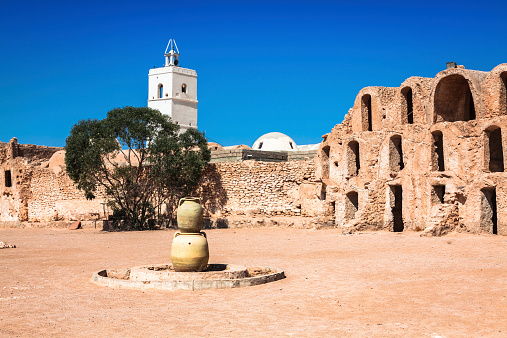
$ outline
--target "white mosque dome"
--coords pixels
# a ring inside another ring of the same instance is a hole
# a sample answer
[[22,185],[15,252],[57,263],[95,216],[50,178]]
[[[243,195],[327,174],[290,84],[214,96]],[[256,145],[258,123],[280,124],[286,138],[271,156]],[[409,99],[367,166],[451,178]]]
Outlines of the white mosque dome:
[[251,149],[257,150],[270,151],[297,151],[298,147],[292,138],[282,133],[278,132],[272,132],[263,135],[257,139]]

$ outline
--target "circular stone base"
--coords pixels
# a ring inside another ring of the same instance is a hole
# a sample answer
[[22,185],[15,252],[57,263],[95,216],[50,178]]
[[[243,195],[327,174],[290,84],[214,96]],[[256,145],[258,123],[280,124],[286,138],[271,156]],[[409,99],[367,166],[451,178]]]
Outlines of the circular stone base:
[[92,280],[95,284],[112,287],[123,288],[146,289],[177,290],[188,290],[221,289],[250,286],[262,284],[285,278],[284,272],[273,268],[259,267],[246,267],[237,265],[219,264],[210,264],[206,270],[201,272],[175,272],[171,264],[160,264],[158,265],[144,266],[134,267],[130,269],[112,270],[102,270],[93,274]]
[[130,269],[130,281],[172,281],[170,280],[185,281],[203,279],[236,279],[248,277],[248,272],[246,267],[237,265],[223,264],[210,264],[206,270],[201,272],[176,272],[171,264],[162,264],[158,265],[134,267]]

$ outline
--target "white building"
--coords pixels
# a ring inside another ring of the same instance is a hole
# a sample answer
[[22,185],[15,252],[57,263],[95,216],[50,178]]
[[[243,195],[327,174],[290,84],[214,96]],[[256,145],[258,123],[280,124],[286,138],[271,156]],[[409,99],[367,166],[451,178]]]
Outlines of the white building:
[[272,132],[265,134],[258,138],[253,145],[252,149],[256,150],[271,151],[297,151],[298,147],[292,138],[282,133],[278,132]]
[[150,69],[149,74],[148,107],[157,109],[162,113],[171,117],[172,121],[179,124],[182,132],[189,128],[197,128],[197,74],[195,70],[179,67],[179,52],[176,43],[174,39],[170,39],[165,52],[165,67]]

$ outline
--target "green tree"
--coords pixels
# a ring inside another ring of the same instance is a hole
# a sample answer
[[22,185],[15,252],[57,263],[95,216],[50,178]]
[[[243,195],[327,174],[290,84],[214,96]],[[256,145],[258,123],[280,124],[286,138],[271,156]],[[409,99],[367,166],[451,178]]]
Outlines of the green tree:
[[196,187],[204,169],[210,160],[210,154],[204,134],[194,129],[190,129],[179,135],[179,126],[171,122],[170,118],[151,108],[124,107],[111,110],[103,120],[83,120],[74,125],[66,141],[66,165],[69,176],[85,194],[87,199],[94,199],[99,186],[105,191],[108,203],[116,217],[125,220],[134,230],[147,228],[148,219],[155,217],[161,205],[188,194]]

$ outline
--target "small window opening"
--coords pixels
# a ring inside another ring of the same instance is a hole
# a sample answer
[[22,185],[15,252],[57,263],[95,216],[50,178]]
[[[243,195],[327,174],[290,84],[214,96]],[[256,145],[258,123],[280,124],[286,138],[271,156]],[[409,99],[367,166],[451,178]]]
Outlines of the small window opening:
[[352,141],[348,143],[347,156],[348,173],[350,176],[354,176],[358,175],[360,167],[359,147],[359,143],[356,141]]
[[163,98],[163,85],[161,84],[159,84],[158,89],[158,98]]
[[325,146],[324,148],[323,146],[323,151],[325,156],[328,158],[329,158],[330,152],[330,146]]
[[492,188],[486,188],[482,189],[481,206],[481,226],[485,231],[489,233],[498,234],[497,213],[497,201],[496,188],[494,187]]
[[263,142],[260,142],[259,145],[258,149],[261,149],[263,145]]
[[469,113],[468,120],[475,120],[476,118],[476,114],[474,102],[472,93],[470,89],[469,88],[468,92],[469,110],[468,108]]
[[294,149],[293,146],[292,142],[289,142],[290,148],[293,149]]
[[503,72],[501,75],[501,79],[503,84],[503,88],[504,102],[504,107],[507,111],[507,72]]
[[353,191],[346,194],[345,207],[345,216],[346,220],[350,220],[355,218],[356,217],[356,213],[358,210],[358,193],[354,191]]
[[403,103],[402,110],[406,115],[406,121],[409,125],[414,123],[413,114],[413,96],[412,89],[411,87],[407,87],[402,90],[403,99]]
[[371,95],[367,94],[362,97],[361,103],[361,107],[363,123],[363,130],[368,131],[372,131],[372,110],[371,99]]
[[339,164],[336,160],[334,163],[335,167],[338,167],[339,165]]
[[432,163],[433,161],[432,169],[435,171],[445,171],[444,163],[443,142],[443,136],[442,132],[438,131],[434,131],[432,134],[433,138],[433,153],[432,155],[433,159]]
[[[502,139],[501,128],[495,128],[493,131],[486,132],[487,136],[487,141],[486,150],[489,151],[489,172],[504,172],[504,167],[503,150]],[[486,159],[488,156],[486,153]]]
[[321,163],[322,173],[322,178],[327,179],[329,178],[330,164],[330,146],[324,146],[322,149]]
[[390,169],[393,171],[399,171],[403,170],[404,166],[403,157],[402,143],[402,139],[400,135],[395,135],[391,137],[389,145],[389,155],[390,153],[389,159]]
[[431,200],[433,205],[434,204],[442,204],[444,203],[445,189],[445,185],[434,185],[432,191]]
[[186,84],[182,84],[182,93],[186,93],[187,91],[187,85]]
[[10,170],[6,170],[5,173],[5,187],[11,187],[12,185],[11,172]]
[[322,183],[321,188],[321,194],[320,198],[321,200],[325,200],[327,196],[326,189],[326,184]]

